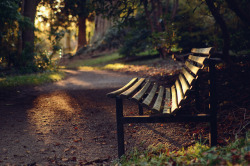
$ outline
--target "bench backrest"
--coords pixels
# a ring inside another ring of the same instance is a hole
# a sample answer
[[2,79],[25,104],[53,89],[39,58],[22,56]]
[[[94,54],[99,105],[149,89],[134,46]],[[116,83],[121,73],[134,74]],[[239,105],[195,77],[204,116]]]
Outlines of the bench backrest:
[[179,75],[178,79],[176,80],[174,85],[171,88],[172,108],[165,112],[168,113],[175,113],[181,106],[181,104],[185,99],[188,93],[193,87],[195,81],[198,77],[198,73],[199,73],[201,69],[203,69],[207,62],[208,62],[211,55],[213,51],[212,47],[208,48],[204,48],[198,49],[195,48],[191,50],[191,54],[189,55],[184,67],[183,67],[182,71]]

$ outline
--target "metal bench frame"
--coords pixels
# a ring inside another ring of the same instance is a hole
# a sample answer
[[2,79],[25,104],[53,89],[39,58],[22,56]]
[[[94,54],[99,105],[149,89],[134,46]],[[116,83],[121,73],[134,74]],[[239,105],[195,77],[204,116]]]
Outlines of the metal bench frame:
[[[204,114],[188,115],[175,114],[175,110],[169,113],[165,113],[148,115],[143,115],[143,108],[145,105],[141,101],[137,102],[139,107],[139,116],[123,116],[123,99],[125,98],[132,99],[130,94],[125,92],[133,85],[135,81],[136,83],[137,78],[135,78],[126,85],[118,90],[107,94],[108,97],[116,98],[116,117],[117,127],[118,149],[118,154],[119,158],[125,153],[124,142],[124,124],[131,123],[160,123],[183,122],[206,122],[210,124],[209,141],[210,146],[216,146],[217,142],[217,108],[216,89],[216,85],[215,64],[217,61],[217,59],[210,58],[214,48],[209,48],[196,49],[196,48],[192,49],[191,54],[205,55],[207,56],[204,62],[208,66],[209,76],[208,85],[209,83],[209,109],[208,113]],[[197,60],[194,56],[190,55],[189,59]],[[180,100],[179,105],[177,103],[177,107],[180,107],[182,103]],[[199,109],[199,103],[197,103],[196,108]],[[139,81],[144,82],[141,78]],[[196,89],[195,87],[195,91],[199,91]],[[174,105],[172,102],[172,107]],[[139,89],[139,86],[136,88]],[[198,98],[195,99],[198,100]]]

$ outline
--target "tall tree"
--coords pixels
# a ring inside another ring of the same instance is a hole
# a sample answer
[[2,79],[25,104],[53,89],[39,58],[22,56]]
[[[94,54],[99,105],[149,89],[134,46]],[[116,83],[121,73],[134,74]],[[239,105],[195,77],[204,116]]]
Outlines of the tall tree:
[[64,0],[64,6],[62,10],[62,14],[63,13],[66,15],[72,15],[73,17],[77,17],[78,25],[78,49],[86,45],[87,44],[86,35],[86,21],[89,17],[90,15],[93,11],[93,7],[91,1],[92,0]]
[[219,11],[219,8],[214,5],[215,1],[213,0],[206,0],[206,3],[209,8],[209,9],[211,12],[217,24],[219,25],[222,32],[224,44],[223,45],[223,57],[222,57],[225,61],[229,62],[230,60],[229,54],[230,42],[230,34],[226,23]]
[[23,16],[28,17],[31,22],[33,26],[32,27],[28,27],[22,30],[22,49],[28,49],[28,51],[26,53],[28,52],[27,57],[21,62],[20,66],[24,66],[28,64],[28,63],[32,63],[32,62],[34,58],[34,41],[35,37],[34,32],[34,25],[36,13],[37,10],[36,10],[38,3],[39,5],[40,0],[23,0],[22,3],[23,1],[22,7],[23,5]]

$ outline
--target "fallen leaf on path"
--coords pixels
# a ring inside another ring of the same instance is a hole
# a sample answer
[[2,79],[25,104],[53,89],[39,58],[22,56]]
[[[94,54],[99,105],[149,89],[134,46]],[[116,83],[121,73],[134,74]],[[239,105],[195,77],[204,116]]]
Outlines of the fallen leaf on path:
[[40,149],[40,152],[45,152],[47,150],[45,149]]
[[71,154],[75,154],[76,152],[77,151],[73,150],[69,153]]
[[71,149],[69,148],[68,148],[63,151],[66,152],[67,152]]
[[67,158],[64,158],[60,159],[64,162],[66,162],[70,160]]

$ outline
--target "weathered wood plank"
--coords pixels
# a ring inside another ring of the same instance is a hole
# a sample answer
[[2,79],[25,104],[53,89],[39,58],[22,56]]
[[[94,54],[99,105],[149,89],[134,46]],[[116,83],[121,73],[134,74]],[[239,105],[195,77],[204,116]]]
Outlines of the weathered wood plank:
[[193,75],[196,75],[200,69],[200,68],[191,64],[190,62],[186,61],[185,64],[188,69],[193,73],[195,74]]
[[156,92],[157,88],[158,87],[156,83],[155,83],[148,95],[144,100],[142,104],[143,104],[143,105],[148,107],[151,103]]
[[108,93],[107,96],[108,97],[114,98],[115,97],[121,93],[125,91],[131,87],[138,79],[139,78],[133,78],[131,81],[121,88],[115,91]]
[[126,98],[130,95],[144,82],[145,78],[140,78],[134,85],[125,91],[120,95],[122,98]]
[[208,47],[210,48],[193,48],[191,51],[192,53],[203,54],[207,55],[212,53],[214,51],[212,47]]
[[208,58],[204,57],[200,57],[191,55],[189,55],[188,59],[195,62],[200,63],[198,64],[204,65],[204,61]]
[[178,109],[178,100],[177,99],[176,88],[174,84],[171,88],[172,100],[172,102],[171,113],[175,112],[176,109]]
[[180,83],[178,79],[177,79],[175,83],[176,89],[177,98],[178,106],[180,104],[184,97],[184,96]]
[[147,80],[146,84],[142,87],[142,89],[135,94],[132,98],[132,100],[134,100],[138,102],[139,101],[140,101],[144,94],[145,94],[151,83],[151,81]]
[[165,99],[164,107],[163,112],[163,114],[170,114],[171,112],[171,105],[172,107],[171,99],[170,88],[166,88]]
[[190,86],[191,84],[192,86],[192,83],[195,78],[195,77],[190,74],[184,67],[182,71],[182,72],[186,79]]
[[160,111],[162,103],[164,91],[164,88],[161,86],[160,86],[157,98],[154,105],[152,109],[156,111]]
[[185,96],[186,92],[190,89],[190,87],[188,83],[185,79],[183,75],[181,74],[180,73],[179,78],[182,88],[184,96]]

